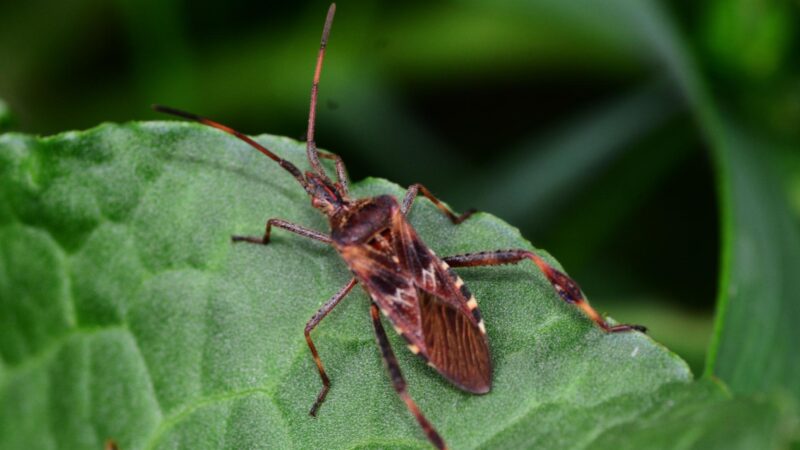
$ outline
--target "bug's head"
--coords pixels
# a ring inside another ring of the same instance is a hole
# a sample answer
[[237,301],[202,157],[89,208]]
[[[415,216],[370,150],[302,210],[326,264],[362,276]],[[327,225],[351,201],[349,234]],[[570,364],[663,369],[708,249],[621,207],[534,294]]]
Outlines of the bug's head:
[[344,194],[339,184],[331,182],[327,177],[323,177],[313,172],[306,172],[307,190],[311,196],[311,202],[313,206],[329,216],[333,215],[343,208],[349,202]]

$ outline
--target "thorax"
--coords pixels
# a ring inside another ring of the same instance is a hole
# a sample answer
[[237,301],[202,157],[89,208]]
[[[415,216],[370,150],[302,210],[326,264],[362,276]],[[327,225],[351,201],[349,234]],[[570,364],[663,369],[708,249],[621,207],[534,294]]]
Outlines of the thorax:
[[353,246],[374,245],[381,246],[391,240],[392,228],[400,211],[397,201],[389,195],[375,197],[358,200],[330,219],[331,234],[335,247],[341,251],[347,247]]

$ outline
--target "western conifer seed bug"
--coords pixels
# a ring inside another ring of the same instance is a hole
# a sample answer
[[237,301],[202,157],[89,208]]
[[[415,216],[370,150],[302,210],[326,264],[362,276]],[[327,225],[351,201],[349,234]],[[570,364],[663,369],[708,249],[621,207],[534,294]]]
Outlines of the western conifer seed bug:
[[[269,245],[271,230],[275,227],[333,246],[352,272],[353,277],[314,314],[305,327],[305,337],[323,385],[309,413],[314,417],[330,389],[330,382],[311,336],[311,332],[357,284],[361,284],[371,299],[371,317],[379,348],[394,387],[433,445],[440,449],[446,448],[445,442],[409,395],[406,384],[382,324],[379,312],[383,314],[408,344],[408,348],[457,387],[470,393],[484,394],[490,391],[492,383],[492,366],[485,326],[475,297],[452,268],[509,264],[530,260],[542,271],[562,299],[578,308],[606,332],[645,331],[643,326],[625,324],[611,325],[589,305],[577,283],[532,252],[524,249],[499,250],[465,254],[440,258],[424,244],[406,218],[416,197],[420,194],[426,197],[456,225],[469,217],[474,211],[456,215],[421,184],[411,185],[401,203],[389,195],[359,199],[350,198],[344,162],[338,155],[318,152],[315,140],[315,118],[320,75],[335,8],[332,3],[327,14],[313,78],[307,133],[307,157],[312,170],[303,173],[292,163],[281,158],[249,137],[226,126],[196,115],[155,104],[155,110],[202,123],[237,137],[276,162],[294,177],[311,198],[312,205],[328,217],[331,233],[327,234],[276,218],[268,219],[263,237],[233,236],[232,241]],[[320,162],[321,157],[335,162],[336,182],[329,178]]]

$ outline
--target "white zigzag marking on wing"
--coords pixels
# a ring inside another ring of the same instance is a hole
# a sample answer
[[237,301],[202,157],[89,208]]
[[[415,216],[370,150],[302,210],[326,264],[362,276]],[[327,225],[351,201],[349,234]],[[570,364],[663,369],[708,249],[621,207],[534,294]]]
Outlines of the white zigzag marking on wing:
[[386,297],[390,302],[394,304],[400,304],[406,307],[411,307],[411,302],[406,299],[407,295],[405,290],[398,290],[392,295]]
[[435,290],[436,286],[436,281],[434,269],[430,264],[428,267],[422,269],[421,274],[422,281],[425,286]]

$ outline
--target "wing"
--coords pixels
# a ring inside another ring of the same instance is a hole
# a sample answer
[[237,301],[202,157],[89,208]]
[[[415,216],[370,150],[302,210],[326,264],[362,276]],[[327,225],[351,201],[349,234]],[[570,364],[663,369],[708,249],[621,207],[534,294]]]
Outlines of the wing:
[[492,369],[489,348],[482,319],[475,299],[458,276],[424,244],[399,210],[392,218],[390,227],[376,234],[365,244],[339,249],[353,272],[398,333],[408,341],[410,350],[424,359],[442,375],[461,389],[475,393],[485,393],[490,390]]
[[491,388],[491,379],[492,369],[488,343],[484,334],[462,311],[447,304],[442,298],[426,292],[420,292],[420,315],[422,322],[422,331],[425,344],[425,356],[428,360],[429,364],[450,381],[462,389],[474,393],[487,393]]
[[401,264],[412,275],[418,298],[421,336],[424,346],[420,348],[420,354],[424,354],[430,364],[446,378],[464,390],[475,393],[487,393],[491,388],[491,378],[492,370],[490,353],[484,325],[476,300],[459,276],[441,260],[424,244],[404,216],[399,215],[394,222],[398,240],[397,247]]

